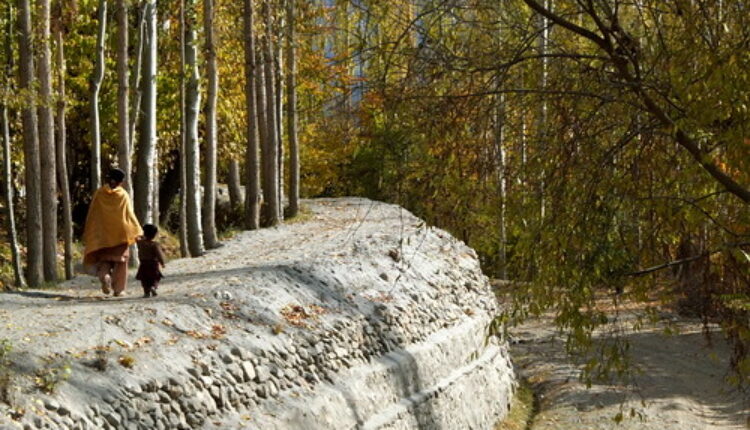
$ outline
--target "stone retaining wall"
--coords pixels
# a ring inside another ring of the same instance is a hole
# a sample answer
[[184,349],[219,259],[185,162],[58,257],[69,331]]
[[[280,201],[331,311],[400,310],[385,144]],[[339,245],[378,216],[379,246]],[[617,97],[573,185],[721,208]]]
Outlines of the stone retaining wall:
[[[181,287],[196,286],[184,300],[156,302],[137,313],[119,315],[115,334],[135,344],[137,338],[146,334],[156,339],[148,346],[132,351],[136,363],[132,370],[111,364],[104,372],[93,370],[83,361],[73,363],[73,375],[53,396],[38,396],[40,401],[27,407],[24,416],[12,425],[44,429],[188,429],[211,428],[308,429],[489,429],[506,414],[515,381],[506,346],[493,340],[487,344],[485,327],[496,311],[495,299],[471,249],[440,230],[423,227],[416,218],[396,207],[378,204],[379,215],[374,215],[363,228],[365,236],[341,242],[315,240],[313,257],[288,259],[258,266],[239,266],[216,276],[179,276],[197,263],[195,259],[172,265],[169,277]],[[243,234],[225,247],[227,259],[261,239]],[[402,229],[398,235],[391,232],[397,215]],[[332,217],[323,206],[316,213]],[[141,330],[148,314],[152,324]]]

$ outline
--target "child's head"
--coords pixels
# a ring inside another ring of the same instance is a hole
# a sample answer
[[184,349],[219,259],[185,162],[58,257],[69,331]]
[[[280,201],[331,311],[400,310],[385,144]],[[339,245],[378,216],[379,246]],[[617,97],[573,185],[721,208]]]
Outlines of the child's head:
[[158,232],[158,227],[152,224],[145,224],[143,227],[144,237],[149,240],[153,240],[156,236]]

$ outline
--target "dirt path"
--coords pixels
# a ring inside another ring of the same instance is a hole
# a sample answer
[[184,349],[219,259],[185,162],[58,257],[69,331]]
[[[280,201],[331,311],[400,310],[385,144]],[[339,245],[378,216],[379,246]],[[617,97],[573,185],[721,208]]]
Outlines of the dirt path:
[[[540,319],[526,323],[512,331],[512,355],[519,373],[530,382],[537,395],[539,410],[531,426],[532,430],[563,429],[687,430],[748,429],[750,398],[744,397],[724,381],[728,370],[728,349],[717,330],[713,338],[713,345],[709,346],[697,322],[670,317],[670,327],[678,330],[676,334],[668,335],[664,333],[665,324],[659,323],[637,332],[629,332],[624,336],[629,341],[634,364],[639,370],[634,378],[635,385],[630,387],[601,384],[595,384],[589,389],[577,379],[581,369],[564,351],[564,340],[553,328],[550,319]],[[621,412],[624,421],[618,425],[614,419]]]

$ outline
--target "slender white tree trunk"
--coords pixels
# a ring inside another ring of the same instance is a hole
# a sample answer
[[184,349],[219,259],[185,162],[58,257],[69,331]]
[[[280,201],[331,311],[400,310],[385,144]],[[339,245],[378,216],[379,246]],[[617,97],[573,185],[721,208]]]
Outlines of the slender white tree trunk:
[[101,162],[101,146],[100,117],[99,98],[101,86],[104,77],[105,65],[105,45],[107,22],[107,0],[99,0],[98,13],[98,29],[96,47],[96,59],[93,74],[90,81],[91,131],[91,184],[92,192],[98,189],[102,184],[101,175],[102,171]]
[[205,173],[202,215],[204,242],[207,248],[212,249],[219,245],[216,230],[215,214],[216,204],[217,162],[217,122],[216,113],[219,85],[214,28],[214,0],[204,0],[204,22],[206,65],[208,78],[207,101],[205,111],[206,124],[205,145]]
[[[16,288],[22,288],[26,286],[21,263],[15,217],[13,178],[11,159],[12,154],[11,150],[10,129],[7,104],[3,99],[0,103],[0,130],[3,142],[3,170],[4,186],[3,195],[6,205],[8,238],[11,250],[12,264],[14,276],[14,284]],[[3,83],[8,89],[12,86],[13,50],[12,45],[13,29],[13,6],[8,2],[7,7],[5,35],[5,58],[6,62],[3,66]]]
[[256,66],[254,23],[253,0],[244,0],[244,6],[243,21],[245,38],[244,42],[245,56],[245,79],[246,113],[247,117],[246,132],[247,146],[246,150],[245,201],[245,228],[252,230],[259,228],[260,217],[259,136],[259,114],[260,108],[258,102],[263,99],[259,95],[257,90],[260,86],[258,76],[259,70]]
[[61,198],[63,226],[62,233],[64,245],[64,260],[65,278],[69,280],[74,276],[73,269],[73,238],[72,207],[70,194],[66,155],[66,90],[65,85],[66,67],[64,53],[64,27],[62,21],[62,5],[58,3],[57,7],[55,32],[56,40],[57,86],[56,143],[57,182]]
[[27,267],[27,280],[30,287],[39,287],[43,282],[44,277],[43,268],[43,233],[41,191],[40,157],[39,150],[38,123],[36,104],[36,82],[34,70],[31,13],[30,0],[18,0],[19,44],[19,88],[26,96],[23,104],[22,115],[25,170],[26,203]]
[[200,163],[200,155],[198,129],[200,102],[199,76],[197,60],[196,19],[196,0],[186,0],[185,19],[186,17],[185,38],[186,67],[188,74],[186,89],[186,149],[185,153],[186,163],[186,201],[188,245],[191,256],[195,257],[204,254],[204,247],[201,218]]
[[[139,123],[142,98],[141,78],[142,62],[145,45],[145,37],[146,24],[145,19],[146,3],[143,3],[141,8],[139,8],[138,41],[135,62],[133,70],[135,71],[132,77],[133,81],[131,87],[135,93],[134,102],[130,107],[130,127],[129,136],[130,140],[129,145],[129,159],[133,160],[134,151],[136,146],[137,128]],[[131,160],[131,181],[132,179],[132,162]]]
[[[549,21],[541,15],[537,15],[539,31],[538,48],[541,58],[539,68],[539,87],[542,91],[546,90],[548,79],[549,60],[546,56],[549,50],[549,42],[550,34]],[[542,159],[546,159],[547,141],[549,134],[547,129],[548,125],[548,107],[547,98],[543,95],[539,105],[536,117],[535,132],[537,137],[539,150],[541,154]],[[546,173],[543,169],[539,187],[540,209],[540,217],[543,219],[546,213]],[[551,0],[543,0],[545,9],[551,10]]]
[[156,185],[155,178],[155,168],[157,157],[156,108],[157,46],[157,15],[156,0],[146,0],[144,12],[146,28],[144,35],[144,52],[141,83],[142,87],[141,109],[142,113],[139,123],[139,142],[136,177],[134,181],[135,201],[134,208],[137,216],[142,224],[159,222],[154,212],[155,206],[154,197]]
[[[282,33],[284,25],[281,12],[277,17],[277,23],[274,33],[278,35],[273,45],[274,51],[274,87],[275,93],[274,108],[276,132],[276,138],[278,147],[277,154],[278,198],[278,203],[279,219],[284,220],[284,165],[285,151],[283,137],[283,67],[282,44],[283,42]],[[279,0],[277,4],[282,6],[282,13],[285,7],[284,0]]]

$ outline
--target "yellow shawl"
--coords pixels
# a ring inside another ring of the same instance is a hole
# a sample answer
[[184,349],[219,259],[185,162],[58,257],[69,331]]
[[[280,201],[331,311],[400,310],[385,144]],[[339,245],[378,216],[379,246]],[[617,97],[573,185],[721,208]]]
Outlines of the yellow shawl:
[[130,245],[134,243],[136,238],[142,234],[142,229],[133,211],[132,205],[128,194],[121,186],[112,190],[107,184],[96,191],[88,211],[83,237],[85,245],[84,264],[90,265],[96,263],[93,253],[99,250],[116,246],[126,243]]

